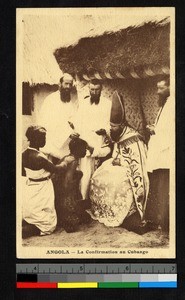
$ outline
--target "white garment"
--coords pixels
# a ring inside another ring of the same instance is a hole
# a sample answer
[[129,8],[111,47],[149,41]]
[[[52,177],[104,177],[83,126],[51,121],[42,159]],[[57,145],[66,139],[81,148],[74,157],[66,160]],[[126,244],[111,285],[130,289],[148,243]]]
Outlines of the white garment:
[[173,150],[174,145],[175,115],[174,110],[175,112],[175,106],[173,100],[174,99],[168,98],[160,114],[159,119],[157,115],[155,129],[155,134],[151,136],[148,146],[147,163],[147,170],[150,172],[157,169],[170,169],[171,161],[172,163],[174,148]]
[[52,181],[49,179],[39,182],[34,182],[28,178],[35,179],[39,179],[49,177],[50,173],[44,169],[36,170],[32,170],[28,168],[25,168],[27,180],[23,190],[23,219],[30,224],[32,224],[39,228],[41,232],[41,235],[51,234],[55,230],[57,222],[57,218],[55,209],[54,204],[54,190]]
[[69,153],[69,149],[68,147],[70,139],[68,138],[73,131],[68,122],[68,121],[73,122],[73,117],[77,109],[77,101],[71,101],[67,103],[62,102],[60,98],[60,92],[56,91],[48,96],[44,101],[44,102],[39,113],[39,117],[37,121],[37,124],[44,127],[47,131],[46,136],[46,144],[42,151],[47,154],[50,154],[56,157],[61,158]]
[[[114,144],[114,149],[111,158],[106,161],[96,170],[91,179],[90,191],[91,209],[90,213],[93,219],[97,220],[107,226],[113,227],[121,225],[125,218],[138,211],[142,220],[144,216],[146,207],[149,186],[146,168],[146,146],[140,139],[140,135],[133,129],[127,126],[124,131],[118,142]],[[114,165],[113,161],[117,161],[117,165]]]
[[86,199],[88,196],[88,192],[90,180],[91,177],[94,172],[95,164],[95,157],[103,157],[107,155],[110,151],[109,147],[101,148],[104,142],[103,136],[98,136],[95,131],[102,129],[109,130],[110,115],[111,107],[111,101],[101,96],[99,104],[91,104],[90,97],[85,97],[83,100],[79,101],[79,107],[78,112],[76,116],[75,127],[75,131],[79,133],[81,138],[85,140],[89,145],[94,148],[94,150],[91,156],[88,150],[85,158],[81,158],[79,169],[83,172],[83,176],[81,180],[80,187],[83,199]]

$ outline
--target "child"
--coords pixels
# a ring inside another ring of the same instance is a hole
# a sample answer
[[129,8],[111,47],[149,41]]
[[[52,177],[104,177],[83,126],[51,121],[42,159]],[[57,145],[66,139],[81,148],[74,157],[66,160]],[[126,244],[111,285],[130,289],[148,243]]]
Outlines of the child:
[[83,172],[77,170],[78,165],[80,159],[86,155],[87,143],[83,140],[79,138],[75,138],[70,141],[69,146],[70,154],[62,159],[63,162],[69,161],[69,157],[72,161],[68,165],[64,175],[55,176],[56,198],[56,207],[58,218],[58,224],[62,226],[67,232],[73,232],[77,230],[79,225],[83,223],[89,223],[91,219],[89,215],[85,210],[89,207],[89,202],[86,200],[82,200],[82,196],[79,189],[80,181],[83,175]]

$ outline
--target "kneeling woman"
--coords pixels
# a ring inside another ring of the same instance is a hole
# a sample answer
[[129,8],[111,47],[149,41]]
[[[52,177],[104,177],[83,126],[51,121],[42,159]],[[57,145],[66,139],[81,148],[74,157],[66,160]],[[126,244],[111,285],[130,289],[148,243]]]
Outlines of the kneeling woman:
[[144,216],[149,185],[146,167],[146,147],[139,133],[126,124],[123,99],[116,91],[113,95],[112,104],[110,126],[111,124],[111,136],[114,148],[112,158],[104,162],[95,172],[92,177],[90,189],[91,211],[92,217],[107,226],[114,227],[121,225],[130,230],[137,231],[139,226],[141,226]]
[[66,161],[57,166],[50,162],[47,158],[43,153],[39,151],[39,148],[44,147],[46,140],[46,130],[39,126],[30,126],[26,132],[26,136],[29,142],[30,142],[30,146],[23,152],[22,157],[23,176],[26,176],[27,178],[26,184],[24,185],[23,198],[22,205],[23,203],[23,224],[22,237],[25,238],[34,235],[44,235],[51,234],[55,230],[57,222],[57,218],[54,203],[54,193],[53,184],[50,177],[51,173],[58,172],[62,172],[66,169],[68,161]]

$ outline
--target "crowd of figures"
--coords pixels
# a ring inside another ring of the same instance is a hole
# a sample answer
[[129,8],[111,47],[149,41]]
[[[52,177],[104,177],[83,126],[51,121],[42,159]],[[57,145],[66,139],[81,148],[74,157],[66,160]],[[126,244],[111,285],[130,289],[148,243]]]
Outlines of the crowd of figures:
[[[26,238],[35,235],[45,235],[53,233],[58,228],[64,228],[68,233],[78,231],[80,224],[89,224],[93,218],[108,227],[115,227],[120,226],[139,234],[143,234],[160,226],[164,230],[169,230],[169,180],[170,148],[171,142],[170,138],[171,126],[169,120],[172,102],[170,98],[169,78],[165,78],[157,84],[160,108],[154,124],[148,124],[146,129],[150,135],[149,143],[145,143],[143,136],[129,125],[126,120],[124,105],[124,95],[114,92],[111,101],[102,96],[102,83],[97,80],[92,80],[89,84],[89,94],[82,99],[72,100],[71,95],[74,78],[66,72],[60,80],[59,89],[47,97],[41,107],[37,124],[28,128],[26,132],[26,136],[29,142],[29,147],[22,153],[22,175],[27,177],[24,185],[22,207],[23,214],[22,229],[22,237]],[[155,212],[152,219],[151,211]]]

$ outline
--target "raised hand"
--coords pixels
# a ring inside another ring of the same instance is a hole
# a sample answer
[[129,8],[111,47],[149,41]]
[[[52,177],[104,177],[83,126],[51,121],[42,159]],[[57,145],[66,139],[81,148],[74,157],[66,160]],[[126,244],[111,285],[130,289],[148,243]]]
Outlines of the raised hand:
[[72,139],[79,138],[80,134],[76,132],[74,132],[68,137]]
[[106,135],[106,130],[104,129],[100,129],[96,131],[95,131],[97,135]]

